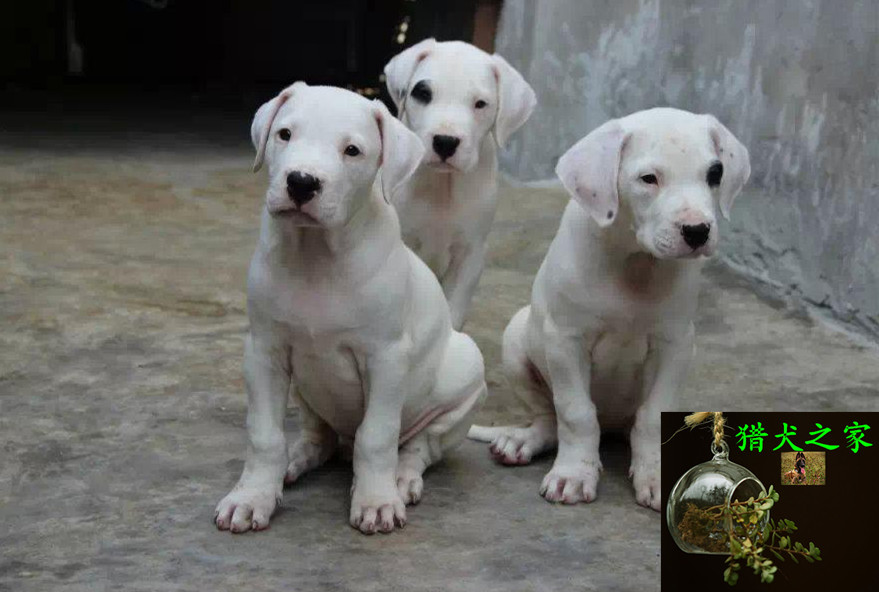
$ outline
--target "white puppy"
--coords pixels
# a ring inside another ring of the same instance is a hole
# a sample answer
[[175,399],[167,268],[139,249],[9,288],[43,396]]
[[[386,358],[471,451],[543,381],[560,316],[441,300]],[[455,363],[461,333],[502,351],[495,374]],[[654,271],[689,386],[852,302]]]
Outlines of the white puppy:
[[384,69],[388,90],[398,109],[398,117],[420,137],[427,150],[423,165],[394,198],[400,217],[404,241],[428,264],[440,281],[449,304],[455,329],[462,327],[484,266],[486,242],[495,213],[497,192],[497,168],[496,145],[503,146],[511,134],[525,123],[536,105],[534,92],[521,75],[500,56],[488,54],[469,44],[461,42],[443,42],[427,39],[405,50],[393,58]]
[[699,290],[699,274],[705,257],[714,253],[718,240],[716,201],[725,217],[750,173],[748,151],[715,117],[664,108],[639,112],[601,125],[562,156],[555,171],[573,198],[566,208],[558,232],[534,280],[531,302],[512,318],[503,336],[503,362],[512,387],[534,415],[529,428],[473,426],[470,437],[491,442],[491,452],[504,464],[528,464],[532,456],[557,446],[556,458],[539,491],[547,500],[573,503],[595,499],[600,468],[599,451],[600,428],[631,427],[632,475],[638,503],[660,510],[660,410],[672,409],[694,351],[694,320]]
[[[330,457],[340,438],[353,444],[353,479],[350,523],[364,533],[385,532],[405,523],[405,504],[420,501],[423,471],[465,435],[468,415],[486,391],[482,356],[471,338],[453,330],[440,285],[425,264],[402,243],[396,211],[380,195],[389,195],[416,169],[424,152],[420,141],[378,101],[369,101],[349,91],[328,87],[310,87],[299,81],[262,106],[253,120],[252,136],[257,152],[254,170],[268,162],[269,180],[258,245],[248,273],[248,309],[250,332],[245,345],[244,370],[248,393],[248,448],[243,472],[236,486],[216,507],[216,525],[237,532],[267,528],[286,479],[289,484]],[[282,425],[289,391],[300,406],[302,429],[299,439],[288,449]],[[383,173],[382,186],[372,190],[379,166]]]

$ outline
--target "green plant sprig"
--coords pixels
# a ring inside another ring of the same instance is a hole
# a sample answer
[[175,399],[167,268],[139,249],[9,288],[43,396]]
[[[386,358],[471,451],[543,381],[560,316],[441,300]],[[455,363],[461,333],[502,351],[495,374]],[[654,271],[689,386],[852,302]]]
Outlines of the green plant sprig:
[[764,515],[779,499],[779,495],[771,485],[769,491],[765,496],[750,499],[744,502],[734,502],[729,505],[714,506],[705,510],[714,513],[717,518],[727,519],[732,526],[729,530],[729,543],[730,555],[725,561],[730,564],[724,572],[724,581],[732,586],[737,583],[741,562],[753,569],[755,576],[759,575],[762,582],[769,583],[773,581],[777,568],[773,561],[764,557],[764,551],[770,551],[779,561],[784,561],[783,552],[795,563],[799,563],[797,555],[809,562],[821,561],[820,549],[810,542],[808,548],[798,542],[791,541],[790,534],[797,530],[795,523],[787,519],[768,520],[761,531],[755,532],[755,528]]

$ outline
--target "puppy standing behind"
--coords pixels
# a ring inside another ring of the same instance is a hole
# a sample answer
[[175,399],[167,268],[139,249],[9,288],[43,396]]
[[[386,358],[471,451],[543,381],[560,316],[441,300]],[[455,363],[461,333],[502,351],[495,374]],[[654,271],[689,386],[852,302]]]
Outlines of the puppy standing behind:
[[527,464],[535,454],[558,446],[555,462],[539,488],[546,500],[573,503],[595,499],[600,468],[599,449],[600,428],[631,427],[632,475],[638,503],[660,510],[659,411],[672,409],[694,351],[694,320],[703,258],[713,253],[718,242],[716,202],[725,216],[750,174],[748,151],[715,117],[664,108],[645,111],[605,123],[575,145],[559,160],[556,172],[571,196],[556,235],[534,281],[530,305],[520,310],[509,323],[503,337],[503,364],[512,387],[534,415],[528,428],[473,426],[470,437],[491,442],[491,451],[503,464]]
[[455,41],[438,43],[428,38],[398,54],[385,66],[386,83],[401,120],[420,137],[428,151],[423,164],[396,196],[394,203],[399,212],[404,240],[430,267],[440,281],[449,304],[455,329],[462,327],[484,266],[486,242],[496,209],[497,187],[497,166],[496,145],[501,146],[528,119],[537,102],[533,90],[517,71],[498,55],[490,55],[469,44]]
[[[248,273],[248,310],[250,333],[246,340],[244,370],[248,394],[248,447],[244,469],[236,486],[216,507],[216,526],[236,532],[265,529],[281,495],[283,481],[292,482],[330,458],[340,439],[353,443],[353,484],[349,523],[365,533],[388,532],[406,522],[405,504],[418,502],[422,494],[422,472],[465,436],[469,414],[486,392],[482,355],[469,336],[453,331],[442,291],[433,273],[402,243],[397,214],[380,194],[390,195],[417,167],[424,151],[420,141],[381,105],[339,88],[307,86],[299,81],[262,106],[253,120],[252,135],[257,152],[255,170],[266,160],[270,178],[258,245]],[[289,392],[298,401],[302,426],[299,439],[288,449],[282,426]],[[371,191],[379,166],[382,170],[382,186]]]

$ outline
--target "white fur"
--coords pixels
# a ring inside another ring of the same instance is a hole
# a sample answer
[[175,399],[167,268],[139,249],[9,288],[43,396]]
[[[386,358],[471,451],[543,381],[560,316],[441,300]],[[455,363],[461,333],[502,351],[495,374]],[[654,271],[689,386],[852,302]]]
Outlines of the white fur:
[[[216,526],[236,532],[265,529],[280,497],[284,481],[292,482],[330,457],[340,440],[353,443],[353,483],[350,523],[364,533],[387,532],[405,523],[405,505],[421,498],[423,470],[464,437],[468,416],[486,391],[482,356],[471,338],[453,330],[441,288],[431,271],[402,243],[396,211],[380,195],[391,193],[419,164],[423,150],[420,141],[381,105],[344,90],[296,83],[258,109],[252,129],[257,155],[256,168],[267,162],[269,180],[259,242],[248,273],[248,310],[250,333],[246,340],[244,370],[248,393],[248,446],[244,470],[235,488],[217,505]],[[298,209],[287,195],[286,178],[294,170],[318,177],[323,185],[315,197]],[[288,450],[282,425],[289,393],[299,403],[302,433]],[[373,184],[380,165],[384,190]],[[355,156],[344,154],[349,144],[362,152]],[[278,135],[282,129],[291,131],[289,141]]]
[[[393,58],[385,68],[387,87],[398,108],[400,119],[421,138],[427,150],[422,166],[397,194],[394,203],[399,212],[404,240],[428,265],[439,278],[451,310],[453,326],[458,330],[462,327],[484,266],[486,240],[495,214],[497,191],[497,168],[496,145],[503,146],[511,134],[525,123],[537,103],[534,92],[520,74],[498,55],[490,55],[469,44],[461,42],[442,42],[428,39],[409,48]],[[460,138],[460,144],[453,155],[444,162],[432,147],[435,134]],[[413,98],[412,89],[421,81],[428,81],[433,99],[426,105]],[[476,108],[477,101],[485,101],[485,107]]]
[[[595,499],[600,468],[599,449],[600,428],[631,428],[631,470],[638,504],[660,510],[660,411],[672,409],[694,352],[694,319],[698,298],[699,274],[705,257],[717,246],[716,212],[718,201],[726,210],[749,176],[748,152],[715,118],[672,109],[652,109],[606,123],[573,146],[558,162],[557,173],[574,199],[567,205],[557,234],[535,278],[530,305],[520,310],[507,326],[503,340],[503,361],[511,385],[535,417],[527,428],[473,426],[470,437],[491,443],[492,454],[503,464],[526,464],[536,454],[558,446],[556,458],[539,491],[547,500],[573,503]],[[683,241],[681,225],[711,224],[708,242],[694,250]],[[708,167],[719,160],[725,169],[720,184],[712,189],[705,180]],[[641,180],[646,175],[656,175],[657,186]]]

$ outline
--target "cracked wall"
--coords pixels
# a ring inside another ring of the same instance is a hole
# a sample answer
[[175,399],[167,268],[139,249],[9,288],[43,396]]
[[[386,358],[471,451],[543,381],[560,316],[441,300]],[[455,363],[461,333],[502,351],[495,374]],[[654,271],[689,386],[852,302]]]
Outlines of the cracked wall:
[[723,228],[721,255],[730,265],[791,299],[822,307],[838,319],[879,339],[879,45],[879,2],[844,0],[720,0],[706,4],[691,0],[506,0],[495,46],[533,84],[540,103],[534,115],[501,156],[503,170],[522,180],[552,179],[555,162],[565,149],[605,120],[661,104],[715,114],[749,147],[752,160],[752,178],[733,209],[731,222]]

